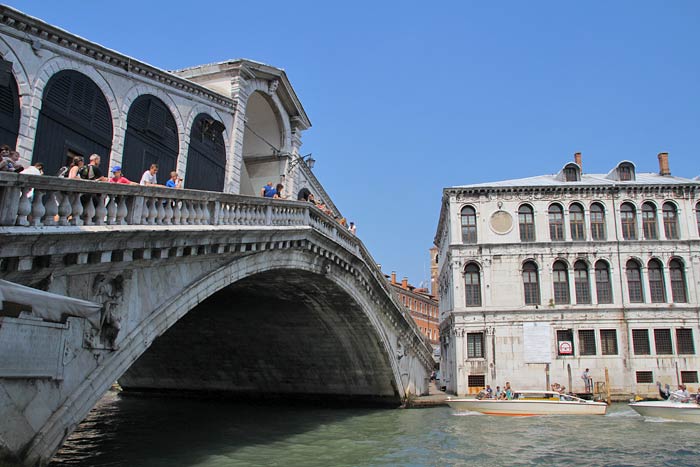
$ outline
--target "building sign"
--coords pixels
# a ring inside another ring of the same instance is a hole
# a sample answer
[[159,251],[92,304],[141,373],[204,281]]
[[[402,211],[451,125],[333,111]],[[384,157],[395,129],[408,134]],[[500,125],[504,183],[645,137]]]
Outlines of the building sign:
[[524,363],[551,363],[552,359],[551,354],[551,343],[552,335],[549,323],[524,322],[523,328]]
[[560,341],[559,344],[559,354],[562,355],[569,355],[573,354],[573,343],[570,341]]

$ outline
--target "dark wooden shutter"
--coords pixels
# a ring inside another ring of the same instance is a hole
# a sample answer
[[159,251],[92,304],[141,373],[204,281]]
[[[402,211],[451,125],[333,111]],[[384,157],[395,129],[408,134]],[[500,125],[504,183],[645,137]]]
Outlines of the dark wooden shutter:
[[52,174],[57,172],[61,166],[68,164],[71,154],[80,154],[87,159],[93,153],[101,155],[101,170],[107,173],[113,133],[112,118],[106,98],[97,85],[88,77],[76,71],[67,70],[56,73],[49,81],[45,89],[37,129],[32,162],[44,162],[45,173]]
[[5,84],[0,86],[0,145],[6,144],[15,149],[18,135],[20,118],[20,109],[17,83],[14,77],[11,73],[11,63],[4,72],[9,74]]
[[225,179],[226,161],[225,145],[223,135],[224,126],[206,114],[200,114],[194,121],[191,130],[186,173],[184,182],[184,186],[189,189],[195,189],[211,191],[223,191]]

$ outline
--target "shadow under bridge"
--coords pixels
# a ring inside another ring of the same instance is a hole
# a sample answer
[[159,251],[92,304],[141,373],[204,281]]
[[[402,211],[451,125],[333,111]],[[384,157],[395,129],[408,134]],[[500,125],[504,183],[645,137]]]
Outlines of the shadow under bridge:
[[285,398],[349,400],[365,403],[399,404],[401,400],[386,346],[370,317],[353,297],[326,276],[307,271],[282,269],[273,269],[240,280],[218,291],[190,311],[152,344],[118,381],[125,390],[196,392],[219,392],[228,396],[251,398]]

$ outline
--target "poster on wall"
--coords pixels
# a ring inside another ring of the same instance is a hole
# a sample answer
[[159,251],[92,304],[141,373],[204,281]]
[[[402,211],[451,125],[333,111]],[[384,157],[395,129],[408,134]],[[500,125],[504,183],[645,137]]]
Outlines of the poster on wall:
[[551,352],[551,331],[549,323],[525,322],[523,325],[523,347],[524,363],[551,363],[552,359]]

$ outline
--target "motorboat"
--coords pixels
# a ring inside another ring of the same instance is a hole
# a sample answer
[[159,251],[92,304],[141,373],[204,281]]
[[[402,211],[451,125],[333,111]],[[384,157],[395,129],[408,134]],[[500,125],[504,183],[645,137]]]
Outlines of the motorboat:
[[644,417],[648,417],[687,422],[700,423],[700,406],[694,398],[688,399],[672,392],[670,396],[667,400],[651,401],[641,401],[628,404],[631,408]]
[[450,398],[446,400],[447,404],[458,412],[472,411],[490,415],[513,416],[558,415],[606,415],[607,403],[587,400],[575,396],[554,391],[522,390],[514,392],[515,396],[511,399],[467,398]]

